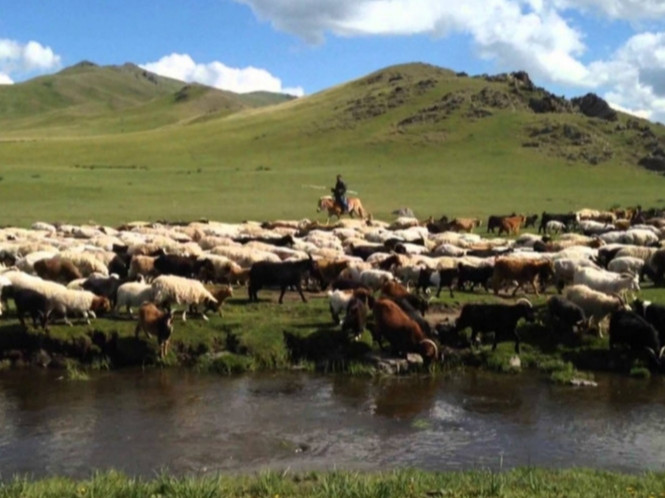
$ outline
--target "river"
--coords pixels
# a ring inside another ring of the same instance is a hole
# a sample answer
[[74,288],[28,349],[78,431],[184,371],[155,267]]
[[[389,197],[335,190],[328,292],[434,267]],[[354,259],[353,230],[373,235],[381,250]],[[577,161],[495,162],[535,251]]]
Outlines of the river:
[[495,469],[529,465],[552,467],[580,466],[621,471],[665,470],[665,380],[659,377],[646,381],[613,376],[597,376],[597,388],[576,388],[551,385],[534,374],[498,375],[472,370],[445,376],[371,379],[301,373],[266,374],[223,377],[182,370],[129,370],[95,373],[89,381],[66,381],[57,372],[29,370],[0,373],[0,477],[5,478],[15,474],[89,476],[92,470],[115,468],[132,475],[151,476],[163,469],[178,475],[196,475],[214,472],[244,472],[267,469],[315,470],[334,469],[381,470],[400,467],[414,467],[427,470]]

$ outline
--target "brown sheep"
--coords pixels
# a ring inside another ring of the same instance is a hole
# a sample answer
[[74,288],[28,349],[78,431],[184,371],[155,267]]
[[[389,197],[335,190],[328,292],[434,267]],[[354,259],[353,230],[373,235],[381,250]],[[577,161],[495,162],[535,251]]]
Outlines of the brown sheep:
[[61,258],[56,256],[52,258],[44,259],[35,262],[34,269],[37,275],[43,279],[48,280],[65,283],[65,284],[77,279],[83,278],[81,274],[77,268],[70,260]]
[[544,290],[547,282],[554,274],[552,262],[548,260],[528,260],[513,258],[498,258],[495,263],[492,279],[494,293],[497,294],[504,283],[510,284],[515,281],[519,283],[513,292],[513,297],[516,293],[526,282],[531,284],[537,297],[539,295],[536,280],[540,280],[541,290]]
[[173,329],[172,321],[173,317],[170,310],[164,311],[160,310],[154,303],[143,303],[139,309],[139,315],[138,322],[135,329],[135,338],[138,339],[139,332],[143,330],[148,338],[152,335],[156,336],[158,341],[160,358],[164,359],[168,353],[168,349]]
[[332,282],[339,276],[342,271],[348,267],[349,263],[347,260],[336,260],[322,259],[317,261],[318,271],[318,277],[321,285],[321,289],[325,290],[331,282]]
[[374,303],[373,312],[375,323],[372,332],[373,338],[383,350],[382,339],[386,339],[390,344],[393,353],[420,353],[427,364],[438,357],[438,349],[435,343],[426,337],[418,324],[413,320],[393,301],[389,299],[379,299]]
[[223,317],[222,304],[223,306],[224,301],[233,295],[233,290],[232,286],[228,285],[205,285],[206,289],[212,294],[217,301],[211,309],[218,311],[220,317]]
[[130,280],[134,280],[141,276],[147,281],[153,278],[156,274],[154,264],[156,257],[140,255],[134,255],[131,260],[129,267],[128,277]]

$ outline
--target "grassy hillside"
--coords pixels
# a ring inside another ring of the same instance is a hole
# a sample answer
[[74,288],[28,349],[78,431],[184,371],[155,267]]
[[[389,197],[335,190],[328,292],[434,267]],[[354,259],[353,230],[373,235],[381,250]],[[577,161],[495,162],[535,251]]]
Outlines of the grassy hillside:
[[[33,127],[3,127],[0,133],[4,222],[27,224],[35,219],[109,222],[114,223],[130,219],[187,219],[205,217],[229,220],[315,217],[316,199],[328,190],[315,188],[332,185],[335,173],[344,173],[350,188],[358,191],[366,207],[377,217],[387,217],[395,207],[410,206],[419,215],[486,215],[492,212],[566,210],[587,206],[603,207],[641,203],[644,207],[665,204],[664,177],[637,164],[641,158],[656,154],[664,142],[662,128],[619,113],[616,121],[587,117],[569,102],[554,100],[547,92],[514,75],[472,78],[421,63],[388,68],[314,95],[258,109],[247,109],[230,113],[222,110],[175,122],[159,117],[172,95],[154,99],[123,114],[125,129],[105,113],[91,121],[97,133],[76,129],[77,120],[63,120],[61,134],[35,121]],[[191,95],[178,105],[197,105],[206,98],[205,89],[190,87]],[[530,106],[546,99],[557,112],[537,113]],[[16,122],[28,122],[34,118],[25,116]]]

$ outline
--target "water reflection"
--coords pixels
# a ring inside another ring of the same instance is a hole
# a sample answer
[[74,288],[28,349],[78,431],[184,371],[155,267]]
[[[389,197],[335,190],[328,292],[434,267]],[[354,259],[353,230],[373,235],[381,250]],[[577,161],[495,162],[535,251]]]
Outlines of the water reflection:
[[51,372],[19,371],[0,375],[0,468],[4,477],[14,473],[87,475],[94,469],[117,468],[131,474],[150,475],[163,467],[179,474],[271,468],[314,469],[346,468],[375,470],[398,465],[436,470],[517,465],[584,466],[635,471],[647,469],[663,470],[665,449],[665,386],[661,378],[641,382],[619,377],[600,377],[598,389],[558,388],[530,375],[495,375],[474,371],[443,377],[376,378],[372,379],[302,374],[279,374],[224,378],[177,370],[100,373],[87,382],[63,381]]

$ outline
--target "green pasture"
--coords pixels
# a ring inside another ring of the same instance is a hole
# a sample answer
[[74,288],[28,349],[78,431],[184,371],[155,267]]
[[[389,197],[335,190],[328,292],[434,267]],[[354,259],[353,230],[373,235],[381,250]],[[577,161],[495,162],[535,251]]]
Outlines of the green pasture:
[[[586,207],[606,208],[618,205],[662,206],[665,202],[664,177],[636,165],[646,152],[641,130],[615,131],[630,119],[623,114],[615,124],[577,114],[533,114],[526,106],[529,95],[518,94],[505,83],[490,83],[481,78],[460,78],[448,71],[417,64],[388,69],[307,97],[258,108],[248,106],[280,101],[262,94],[231,102],[202,88],[189,89],[185,101],[177,101],[174,80],[161,81],[152,95],[131,71],[81,68],[0,91],[0,192],[3,201],[2,224],[28,225],[37,220],[117,224],[131,220],[190,220],[202,218],[230,221],[276,219],[326,219],[314,211],[318,197],[328,193],[337,172],[344,175],[350,189],[357,191],[367,210],[377,218],[390,218],[392,210],[407,205],[421,218],[431,216],[486,216],[491,213],[565,211]],[[402,124],[454,94],[466,99],[460,107],[433,120]],[[508,107],[490,108],[490,116],[474,117],[481,105],[474,103],[477,93],[487,88],[511,100]],[[558,129],[537,147],[525,147],[536,129]],[[584,135],[580,145],[561,134],[564,125]],[[606,157],[595,165],[580,158],[580,152]],[[663,140],[661,128],[653,124],[651,144]],[[436,81],[421,92],[418,85],[429,80]],[[133,79],[123,86],[128,73]]]
[[23,477],[9,478],[0,483],[0,495],[8,498],[57,497],[63,496],[82,497],[145,497],[262,497],[269,498],[292,497],[321,497],[348,498],[397,496],[406,498],[427,496],[432,497],[563,497],[661,497],[665,488],[665,475],[661,473],[646,473],[635,475],[586,469],[555,470],[526,467],[507,471],[478,470],[461,472],[429,472],[407,469],[368,473],[343,471],[298,473],[290,472],[268,472],[246,475],[223,475],[196,477],[174,477],[164,473],[149,479],[131,477],[112,471],[95,474],[89,478],[77,480],[64,477],[52,477],[35,480]]

